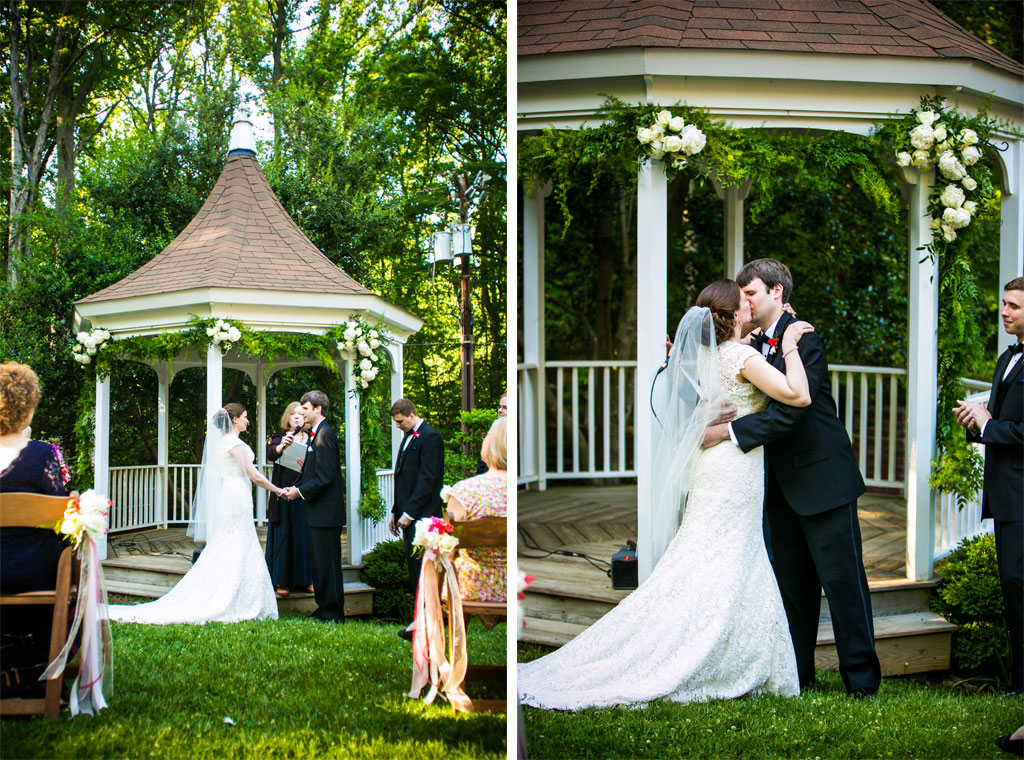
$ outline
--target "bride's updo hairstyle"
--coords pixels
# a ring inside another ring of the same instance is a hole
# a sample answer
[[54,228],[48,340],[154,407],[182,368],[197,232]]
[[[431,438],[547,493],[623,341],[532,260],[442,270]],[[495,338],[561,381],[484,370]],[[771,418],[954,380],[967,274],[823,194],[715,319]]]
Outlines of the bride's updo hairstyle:
[[714,322],[716,343],[721,343],[731,338],[736,323],[735,312],[740,308],[741,290],[738,284],[734,280],[724,279],[712,283],[705,287],[697,297],[696,306],[709,308]]
[[223,409],[227,412],[231,419],[233,421],[246,412],[246,408],[241,403],[233,402],[224,405]]

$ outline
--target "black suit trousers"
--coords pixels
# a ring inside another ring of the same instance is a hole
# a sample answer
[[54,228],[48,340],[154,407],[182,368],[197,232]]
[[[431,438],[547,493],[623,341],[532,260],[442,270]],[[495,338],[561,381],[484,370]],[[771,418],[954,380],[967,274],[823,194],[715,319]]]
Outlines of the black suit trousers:
[[1024,691],[1024,522],[994,520],[997,559],[1004,602],[1005,615],[1010,635],[1011,649],[1011,690],[1018,692]]
[[417,556],[413,552],[413,541],[415,534],[415,528],[416,522],[414,521],[408,526],[401,528],[404,543],[409,577],[409,589],[415,598],[417,590],[420,576],[422,560],[422,555]]
[[341,559],[341,527],[315,527],[310,526],[308,530],[310,550],[310,558],[315,598],[318,608],[314,614],[322,619],[342,622],[344,618],[344,600],[343,573]]
[[875,651],[870,593],[863,565],[861,540],[856,502],[810,516],[799,515],[785,502],[774,479],[769,477],[766,506],[772,546],[772,562],[786,611],[794,646],[800,683],[806,686],[814,681],[814,652],[819,624],[822,588],[827,597],[835,635],[841,675],[848,691],[863,689],[873,693],[880,685],[880,665]]

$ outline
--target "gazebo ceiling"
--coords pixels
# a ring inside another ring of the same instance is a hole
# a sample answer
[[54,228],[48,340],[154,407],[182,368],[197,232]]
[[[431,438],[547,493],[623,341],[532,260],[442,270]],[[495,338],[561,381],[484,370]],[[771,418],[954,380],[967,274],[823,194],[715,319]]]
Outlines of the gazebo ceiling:
[[369,291],[326,257],[302,231],[280,203],[258,165],[249,121],[235,122],[227,161],[210,195],[192,221],[160,254],[121,280],[76,302],[75,327],[86,323],[107,328],[115,334],[146,334],[181,327],[192,315],[239,319],[260,330],[317,331],[362,311],[372,319],[385,319],[402,341],[421,327],[423,321]]
[[520,0],[518,7],[518,56],[636,47],[758,50],[855,55],[966,59],[983,62],[1013,74],[1024,75],[1024,66],[980,40],[922,0],[673,0]]

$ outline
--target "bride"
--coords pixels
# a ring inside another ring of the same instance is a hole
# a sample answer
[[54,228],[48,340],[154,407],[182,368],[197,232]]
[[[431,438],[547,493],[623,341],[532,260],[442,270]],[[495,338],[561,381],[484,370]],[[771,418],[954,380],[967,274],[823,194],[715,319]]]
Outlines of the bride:
[[549,709],[571,710],[626,704],[642,704],[660,698],[686,702],[764,694],[797,696],[799,688],[795,657],[784,607],[765,547],[762,527],[764,486],[763,449],[757,448],[746,454],[729,442],[701,451],[704,428],[716,421],[723,402],[731,402],[739,416],[761,410],[767,402],[766,395],[792,407],[810,404],[809,386],[796,344],[813,326],[797,321],[785,332],[780,348],[785,357],[785,376],[740,337],[751,321],[750,308],[734,280],[721,280],[706,287],[680,322],[668,360],[651,393],[655,413],[652,468],[655,546],[640,547],[659,559],[650,577],[611,611],[562,648],[542,658],[518,666],[518,688],[522,704]]
[[135,605],[110,605],[108,614],[111,620],[152,624],[230,622],[252,619],[277,618],[277,601],[253,522],[253,501],[250,481],[280,496],[283,492],[255,469],[253,450],[238,437],[248,428],[247,412],[242,404],[230,403],[214,413],[205,444],[193,517],[187,533],[198,542],[206,541],[206,546],[193,566],[166,595],[152,602]]

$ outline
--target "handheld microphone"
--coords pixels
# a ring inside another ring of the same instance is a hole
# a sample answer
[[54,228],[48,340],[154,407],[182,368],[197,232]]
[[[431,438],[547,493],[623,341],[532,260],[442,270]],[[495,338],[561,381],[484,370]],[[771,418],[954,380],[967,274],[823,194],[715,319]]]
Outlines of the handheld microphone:
[[302,425],[296,425],[293,431],[292,430],[293,435],[294,435],[298,434],[301,430]]

